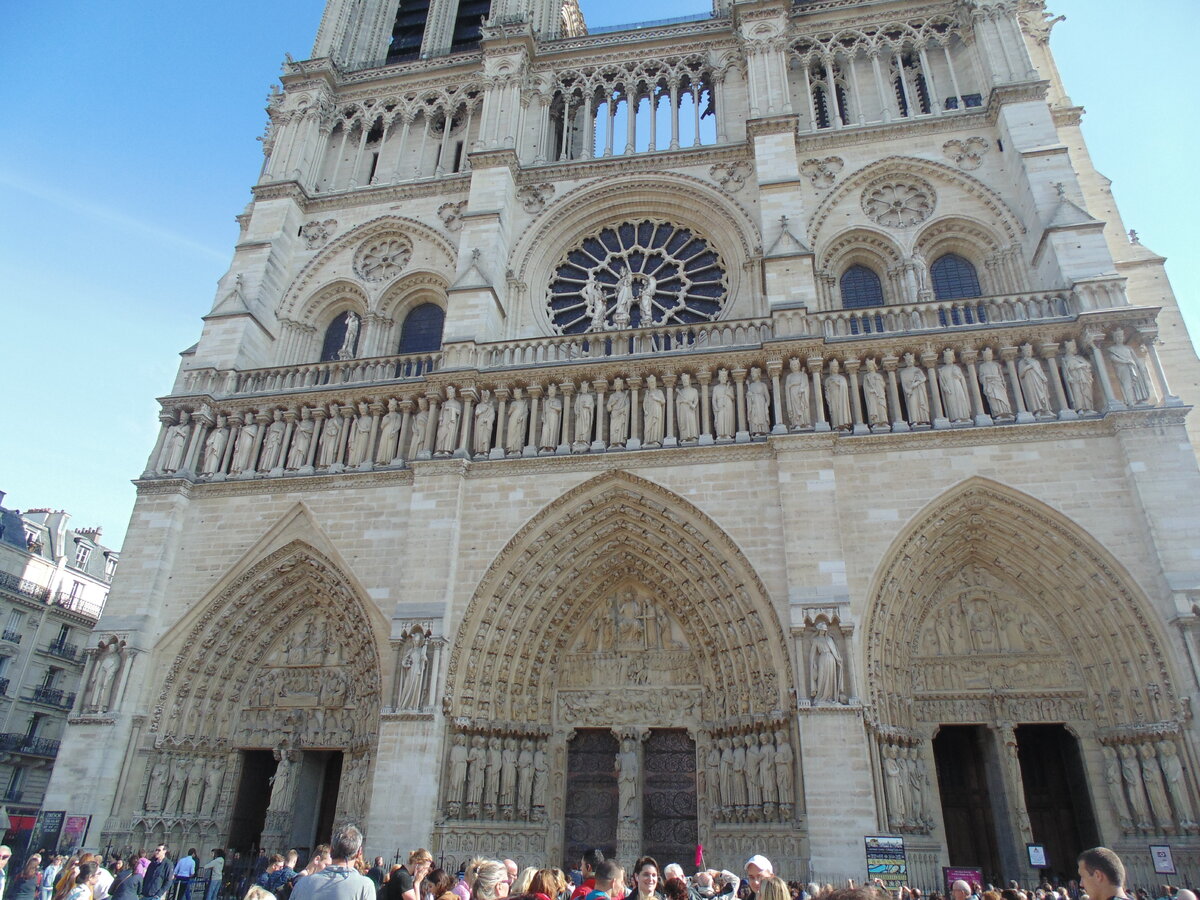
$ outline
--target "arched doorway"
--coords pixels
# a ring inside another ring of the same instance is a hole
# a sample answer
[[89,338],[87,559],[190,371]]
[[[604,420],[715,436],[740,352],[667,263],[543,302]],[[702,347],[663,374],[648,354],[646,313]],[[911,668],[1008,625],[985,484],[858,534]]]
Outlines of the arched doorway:
[[[867,693],[874,713],[881,824],[911,835],[913,845],[935,847],[950,865],[979,866],[993,880],[1033,877],[1023,845],[1037,842],[1056,849],[1047,869],[1069,873],[1074,855],[1102,839],[1118,846],[1122,838],[1183,833],[1193,818],[1195,791],[1191,778],[1174,770],[1173,795],[1162,787],[1172,757],[1191,757],[1184,715],[1151,606],[1117,561],[1082,529],[1061,514],[1018,491],[976,477],[931,503],[900,535],[878,572],[866,618]],[[1052,768],[1073,790],[1025,775],[1046,775]],[[1147,756],[1122,771],[1109,758]],[[1134,805],[1153,808],[1138,825]]]
[[[714,863],[730,866],[751,852],[774,852],[779,865],[798,869],[807,842],[798,829],[802,814],[791,667],[781,625],[763,585],[739,549],[712,520],[677,495],[637,476],[616,471],[583,483],[537,514],[505,547],[481,582],[459,627],[447,675],[450,729],[442,795],[443,823],[434,835],[438,851],[458,863],[457,854],[478,851],[578,862],[570,858],[583,844],[612,845],[622,860],[644,847],[688,858],[698,838]],[[719,777],[723,767],[738,768],[740,788]],[[595,802],[574,803],[585,794]]]
[[309,848],[327,839],[334,819],[364,817],[369,797],[366,790],[380,706],[380,664],[371,612],[336,564],[308,544],[295,540],[259,561],[198,609],[160,643],[160,652],[172,662],[148,730],[147,748],[130,836],[151,843],[171,834],[196,845],[229,846],[244,850],[254,846]]

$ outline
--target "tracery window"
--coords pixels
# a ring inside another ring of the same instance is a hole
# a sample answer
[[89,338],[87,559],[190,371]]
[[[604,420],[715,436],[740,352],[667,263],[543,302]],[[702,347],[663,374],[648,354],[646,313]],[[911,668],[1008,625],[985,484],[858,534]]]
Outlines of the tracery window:
[[955,253],[948,253],[936,259],[930,268],[930,275],[935,297],[939,300],[944,300],[979,297],[983,294],[975,267],[967,260]]
[[444,321],[444,310],[435,303],[424,303],[411,310],[405,318],[401,328],[400,342],[398,352],[402,354],[433,352],[441,349]]
[[354,358],[357,354],[360,320],[356,314],[349,310],[340,314],[331,321],[326,330],[319,359],[322,362]]
[[663,325],[677,325],[712,321],[720,315],[728,292],[724,263],[705,238],[691,229],[668,222],[646,219],[605,226],[566,253],[552,277],[547,296],[548,311],[555,331],[562,334],[598,332]]
[[847,269],[841,277],[840,283],[843,308],[853,309],[884,305],[884,297],[880,278],[872,269],[860,264],[856,264]]

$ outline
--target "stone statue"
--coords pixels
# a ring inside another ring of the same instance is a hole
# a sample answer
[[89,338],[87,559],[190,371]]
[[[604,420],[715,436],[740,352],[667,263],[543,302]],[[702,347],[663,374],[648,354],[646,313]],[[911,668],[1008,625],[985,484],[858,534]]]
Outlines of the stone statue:
[[628,436],[629,414],[629,394],[624,389],[624,381],[619,377],[613,381],[613,390],[609,393],[606,406],[609,416],[609,447],[624,447]]
[[511,817],[511,811],[516,799],[517,764],[518,746],[516,738],[510,737],[504,741],[501,757],[501,765],[499,793],[499,805],[505,809],[505,818]]
[[502,739],[498,737],[492,737],[487,744],[485,771],[484,809],[488,818],[493,818],[500,791],[500,775],[503,763]]
[[435,454],[439,456],[449,456],[454,452],[458,434],[459,423],[462,415],[462,403],[457,398],[457,392],[455,387],[451,385],[446,385],[446,398],[443,402],[439,413],[438,428],[435,440]]
[[637,748],[634,738],[626,737],[621,740],[620,752],[617,757],[618,781],[618,789],[621,818],[638,816],[640,801],[639,774]]
[[557,385],[552,382],[548,385],[547,394],[543,403],[543,416],[541,425],[539,447],[543,450],[553,450],[558,446],[564,406],[564,400],[558,393]]
[[451,808],[447,811],[452,817],[457,816],[459,809],[459,801],[468,782],[468,751],[466,745],[466,736],[457,732],[453,737],[449,754],[448,777],[448,793],[451,798],[448,802]]
[[88,713],[107,713],[113,708],[116,683],[123,661],[121,649],[122,644],[114,638],[107,642],[101,642],[94,655],[95,664],[82,708]]
[[784,385],[790,426],[794,430],[811,426],[812,422],[809,395],[809,380],[806,372],[802,370],[799,358],[794,357],[789,360],[789,372],[785,379]]
[[639,297],[639,327],[646,328],[653,325],[653,315],[654,305],[653,300],[657,290],[657,279],[650,275],[642,274],[641,279],[642,285]]
[[306,405],[300,409],[300,418],[296,426],[287,458],[286,466],[288,470],[294,471],[306,465],[309,450],[312,442],[316,424],[309,409]]
[[833,637],[828,634],[828,626],[823,620],[815,624],[816,634],[812,640],[809,655],[809,688],[811,698],[817,702],[842,702],[843,690],[843,662]]
[[203,790],[205,769],[204,759],[197,757],[192,760],[187,773],[186,788],[183,813],[191,815],[200,812],[201,795]]
[[327,468],[340,461],[340,439],[343,422],[338,403],[331,403],[329,407],[329,416],[325,421],[319,441],[317,467],[322,468]]
[[1193,806],[1189,798],[1183,768],[1174,742],[1164,738],[1158,742],[1158,756],[1165,782],[1165,787],[1176,813],[1179,825],[1185,829],[1194,829],[1196,825]]
[[756,821],[762,818],[763,791],[760,776],[761,750],[756,736],[752,733],[744,737],[747,792],[747,810],[750,819]]
[[722,368],[718,370],[717,383],[712,386],[711,398],[716,436],[717,440],[728,440],[733,438],[736,427],[736,409],[734,387],[728,382],[728,369]]
[[761,370],[757,367],[752,367],[749,374],[749,383],[746,388],[747,422],[751,435],[764,435],[770,432],[770,396],[767,384],[761,380]]
[[525,819],[529,817],[531,802],[531,785],[534,762],[533,741],[527,738],[521,740],[520,749],[517,760],[517,786],[516,809],[519,817]]
[[290,751],[282,749],[274,751],[279,758],[275,774],[271,779],[272,788],[268,810],[273,811],[283,812],[289,810],[292,802],[292,785],[296,764],[291,761],[289,757]]
[[398,404],[395,398],[390,398],[387,403],[387,412],[381,418],[379,433],[379,444],[376,452],[375,463],[380,466],[389,465],[391,461],[397,454],[398,443],[403,421],[402,415],[398,410]]
[[491,446],[493,428],[495,423],[496,413],[495,403],[489,390],[482,390],[474,412],[473,448],[473,455],[477,457],[487,456]]
[[1053,416],[1050,399],[1048,378],[1040,360],[1034,357],[1032,344],[1026,343],[1020,347],[1020,356],[1017,362],[1018,377],[1028,411],[1036,416]]
[[534,753],[533,760],[532,805],[534,810],[544,809],[546,802],[546,792],[548,776],[548,766],[544,749],[540,743]]
[[1119,749],[1122,773],[1135,823],[1139,829],[1148,831],[1151,827],[1151,818],[1142,780],[1142,773],[1136,749],[1130,745],[1121,745]]
[[485,740],[482,736],[476,735],[471,738],[471,746],[468,752],[468,760],[469,770],[467,784],[467,802],[471,815],[478,815],[482,800],[485,787],[485,766],[487,754],[485,744]]
[[1150,386],[1148,374],[1141,358],[1134,347],[1126,344],[1126,330],[1117,327],[1112,336],[1112,342],[1107,352],[1114,366],[1127,405],[1147,405],[1150,401]]
[[345,334],[341,345],[335,357],[339,360],[346,360],[354,358],[361,321],[359,316],[353,312],[347,312],[346,319]]
[[156,812],[162,809],[169,771],[165,757],[159,756],[153,766],[148,777],[148,787],[145,798],[144,809],[150,812]]
[[584,381],[580,383],[579,391],[575,394],[574,407],[574,424],[572,449],[577,452],[587,450],[590,444],[594,421],[596,398],[594,394],[590,392],[588,382]]
[[183,761],[178,759],[172,759],[163,810],[168,815],[182,812],[181,805],[182,797],[186,783],[186,773],[183,767]]
[[877,369],[877,364],[874,358],[868,357],[865,362],[866,370],[862,379],[862,383],[866,409],[867,424],[873,427],[880,426],[885,427],[889,424],[888,417],[886,391],[886,385],[884,377]]
[[743,813],[748,801],[748,788],[746,780],[746,752],[742,735],[733,735],[732,740],[732,772],[731,781],[733,806]]
[[254,468],[254,462],[252,458],[255,447],[255,442],[259,428],[252,413],[248,412],[245,415],[245,421],[240,430],[236,441],[230,468],[230,473],[235,475]]
[[987,401],[990,414],[996,420],[1012,419],[1014,415],[1012,405],[1009,398],[1005,377],[1001,364],[995,360],[993,350],[989,347],[983,349],[977,371],[983,395]]
[[899,829],[908,823],[908,813],[906,799],[905,773],[898,758],[898,748],[890,743],[883,746],[883,766],[888,812],[888,821],[891,828]]
[[273,420],[267,430],[260,459],[260,471],[268,472],[282,464],[282,457],[283,441],[286,430],[286,425],[283,419],[282,409],[274,409],[272,416]]
[[919,751],[915,746],[907,749],[907,772],[909,780],[910,818],[913,825],[920,827],[925,826],[925,802],[924,798],[925,782],[925,772]]
[[954,423],[971,422],[971,406],[966,379],[960,366],[955,363],[955,352],[948,348],[943,353],[943,363],[938,370],[938,381],[941,391],[946,416]]
[[790,808],[794,801],[794,756],[785,731],[777,730],[774,735],[775,739],[775,765],[776,783],[781,806]]
[[664,437],[665,421],[665,409],[666,401],[664,391],[657,384],[657,378],[653,375],[649,375],[646,380],[646,384],[642,402],[643,412],[643,443],[647,446],[661,446]]
[[916,364],[912,352],[904,353],[904,365],[900,372],[900,380],[905,396],[905,401],[909,425],[930,425],[930,405],[925,372]]
[[418,402],[418,411],[413,417],[413,425],[408,456],[413,457],[424,449],[429,425],[429,412],[427,398],[419,397]]
[[220,803],[220,795],[224,772],[224,767],[218,759],[212,759],[209,763],[204,776],[204,796],[203,813],[209,817],[215,817]]
[[718,740],[720,751],[719,781],[722,800],[722,804],[725,810],[731,810],[734,804],[733,773],[733,759],[732,742],[728,737],[723,737]]
[[163,464],[160,470],[164,473],[173,473],[182,468],[191,430],[190,413],[186,410],[180,410],[178,422],[169,427],[164,444]]
[[779,800],[778,787],[776,782],[775,771],[776,750],[770,732],[762,732],[759,736],[758,780],[761,785],[763,803],[769,807],[778,804]]
[[513,389],[512,399],[508,409],[505,439],[505,449],[508,455],[517,456],[521,455],[525,442],[527,430],[529,411],[528,402],[525,398],[522,388],[517,387]]
[[676,397],[675,401],[679,440],[684,443],[692,443],[698,440],[700,426],[699,417],[700,396],[697,388],[692,385],[690,373],[682,373],[680,377],[680,385],[676,390]]
[[627,268],[621,275],[616,284],[616,291],[613,322],[616,329],[621,330],[629,328],[631,319],[631,310],[634,300],[632,272]]
[[585,305],[585,312],[590,322],[589,331],[603,331],[607,312],[606,301],[602,291],[596,281],[594,273],[589,273],[588,280],[580,291],[580,296]]
[[368,459],[370,451],[370,438],[372,419],[368,404],[364,401],[360,401],[357,406],[357,415],[354,420],[349,440],[348,465],[357,467]]
[[428,655],[428,649],[424,632],[416,628],[406,640],[400,662],[400,682],[397,694],[397,708],[402,709],[419,709],[422,705],[422,690]]
[[705,761],[704,771],[707,801],[715,818],[723,806],[720,785],[721,753],[716,740],[710,740]]
[[1091,363],[1077,353],[1077,346],[1075,340],[1067,340],[1064,345],[1064,351],[1061,360],[1061,366],[1067,389],[1068,398],[1072,409],[1080,413],[1094,413],[1094,375]]
[[201,475],[214,475],[220,467],[229,438],[229,431],[226,415],[218,415],[216,419],[216,426],[206,439],[202,456]]
[[1142,777],[1150,803],[1152,815],[1160,830],[1169,830],[1173,824],[1171,811],[1154,743],[1148,741],[1141,744],[1139,750],[1141,758]]
[[829,364],[829,373],[824,382],[826,403],[828,408],[830,424],[834,431],[844,431],[852,429],[853,425],[850,402],[848,381],[840,372],[840,365],[837,359],[832,359]]

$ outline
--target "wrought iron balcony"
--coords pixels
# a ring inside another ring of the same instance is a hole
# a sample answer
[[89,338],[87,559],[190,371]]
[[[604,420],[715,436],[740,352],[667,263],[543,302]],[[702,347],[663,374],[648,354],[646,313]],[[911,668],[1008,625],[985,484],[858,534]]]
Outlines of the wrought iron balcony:
[[77,645],[57,642],[51,642],[46,649],[46,652],[57,657],[72,661],[77,659],[79,649]]
[[33,599],[45,601],[50,595],[49,589],[41,586],[34,582],[20,578],[9,573],[0,573],[0,587]]
[[10,682],[9,678],[0,678],[0,696],[3,696],[7,695],[7,692]]
[[18,644],[22,641],[22,634],[13,630],[5,629],[0,634],[0,639],[13,643]]
[[98,619],[103,609],[103,603],[98,603],[78,595],[73,596],[68,592],[60,591],[55,594],[54,600],[55,604],[64,609],[81,614],[92,619]]
[[34,688],[32,699],[33,701],[64,709],[69,709],[75,704],[76,692],[65,693],[62,689],[39,686]]
[[0,751],[17,753],[50,758],[56,757],[60,746],[60,741],[28,735],[23,733],[1,733],[0,738]]

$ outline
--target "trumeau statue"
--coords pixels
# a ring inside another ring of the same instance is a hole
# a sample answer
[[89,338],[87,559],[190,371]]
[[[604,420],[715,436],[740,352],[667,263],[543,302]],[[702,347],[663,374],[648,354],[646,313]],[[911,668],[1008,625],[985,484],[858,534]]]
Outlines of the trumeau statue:
[[809,674],[810,696],[816,703],[826,702],[837,703],[841,702],[844,694],[843,681],[843,662],[835,641],[828,631],[828,626],[823,620],[815,624],[816,635],[812,639],[809,655]]
[[749,383],[746,389],[747,419],[748,427],[751,435],[764,435],[770,431],[770,399],[769,390],[766,383],[761,380],[761,370],[757,367],[752,367],[749,374]]
[[736,410],[734,389],[728,380],[728,370],[722,367],[718,372],[718,382],[712,386],[711,397],[716,435],[717,440],[732,440],[736,427]]
[[643,420],[644,426],[643,441],[646,446],[660,446],[664,438],[666,400],[664,392],[657,384],[657,378],[651,374],[647,379],[643,399]]
[[692,386],[690,374],[685,372],[680,375],[680,385],[676,391],[676,413],[678,421],[678,436],[680,441],[684,443],[692,443],[697,441],[700,427],[699,414],[700,394],[696,387]]
[[1053,415],[1050,398],[1048,378],[1040,360],[1034,356],[1032,344],[1026,343],[1020,347],[1020,357],[1017,363],[1018,377],[1022,387],[1022,391],[1028,411],[1036,416],[1046,416]]
[[831,428],[835,430],[850,430],[853,424],[852,419],[849,392],[849,385],[845,376],[840,373],[840,363],[835,359],[829,363],[829,374],[825,379],[824,385]]
[[971,421],[971,407],[967,383],[961,367],[955,363],[955,355],[953,350],[948,348],[943,352],[943,363],[938,370],[938,381],[947,418],[953,423],[965,423]]
[[1126,343],[1127,336],[1124,329],[1118,328],[1112,334],[1112,342],[1107,352],[1114,366],[1126,404],[1131,406],[1140,404],[1145,405],[1149,403],[1150,395],[1149,377],[1141,358],[1135,348]]
[[580,387],[575,396],[574,405],[574,421],[572,449],[577,452],[588,449],[593,429],[595,412],[596,396],[589,389],[588,382],[580,382]]
[[924,371],[916,365],[913,353],[904,353],[904,365],[900,371],[900,379],[904,392],[909,425],[930,425],[930,410],[926,376]]
[[1012,419],[1014,414],[1009,397],[1004,373],[1000,363],[995,360],[993,350],[989,347],[982,350],[977,370],[983,396],[987,401],[989,412],[993,418],[999,420]]
[[787,410],[791,429],[796,429],[810,427],[812,423],[809,395],[809,385],[807,373],[802,369],[799,358],[794,357],[789,360],[789,371],[784,383],[784,390],[787,401]]
[[482,390],[474,412],[473,447],[473,455],[477,457],[486,456],[489,452],[496,415],[495,403],[489,390]]

